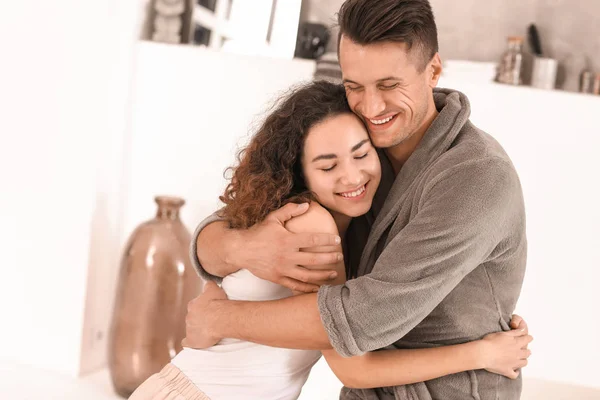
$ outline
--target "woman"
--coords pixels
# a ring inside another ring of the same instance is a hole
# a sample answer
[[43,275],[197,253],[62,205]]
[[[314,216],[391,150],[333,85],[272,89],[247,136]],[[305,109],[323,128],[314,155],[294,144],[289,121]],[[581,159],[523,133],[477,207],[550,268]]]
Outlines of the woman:
[[[316,82],[292,91],[269,115],[246,149],[241,153],[230,183],[221,199],[225,205],[220,214],[234,228],[247,228],[262,220],[272,211],[289,202],[309,202],[309,211],[285,224],[289,230],[298,232],[319,230],[337,234],[342,238],[341,250],[347,254],[353,250],[347,248],[344,240],[352,219],[368,212],[381,177],[379,158],[362,123],[348,107],[343,87],[324,82]],[[185,348],[163,370],[146,381],[132,396],[133,400],[152,399],[296,399],[321,352],[276,348],[225,338],[216,346],[203,350]],[[518,369],[524,366],[530,353],[526,348],[531,339],[525,332],[512,331],[491,334],[480,340],[464,344],[429,349],[376,351],[359,357],[343,358],[333,350],[322,352],[331,368],[345,385],[360,388],[391,386],[419,382],[454,373],[481,368],[513,378],[518,377]],[[228,297],[235,300],[274,300],[292,295],[291,291],[279,285],[259,279],[245,269],[224,278],[222,286]],[[345,265],[341,262],[334,266],[339,274],[335,284],[343,283],[347,276]],[[325,247],[311,251],[332,251]]]

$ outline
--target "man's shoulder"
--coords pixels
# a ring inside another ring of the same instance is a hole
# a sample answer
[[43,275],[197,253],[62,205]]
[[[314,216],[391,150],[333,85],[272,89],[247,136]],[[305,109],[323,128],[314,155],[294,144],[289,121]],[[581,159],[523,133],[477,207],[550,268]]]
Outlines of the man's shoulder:
[[488,165],[491,167],[483,169],[492,173],[496,170],[514,171],[514,167],[510,158],[499,142],[489,134],[473,125],[469,120],[463,128],[450,148],[439,157],[434,163],[433,167],[439,171],[446,170],[460,166],[465,169],[479,169],[484,165]]
[[[435,187],[441,182],[456,188],[461,187],[466,188],[478,182],[480,191],[487,185],[494,185],[498,182],[506,182],[511,189],[510,193],[516,193],[521,191],[518,174],[508,155],[501,146],[492,136],[477,128],[469,122],[461,131],[451,146],[431,163],[422,177],[423,189]],[[492,186],[489,190],[496,190]]]

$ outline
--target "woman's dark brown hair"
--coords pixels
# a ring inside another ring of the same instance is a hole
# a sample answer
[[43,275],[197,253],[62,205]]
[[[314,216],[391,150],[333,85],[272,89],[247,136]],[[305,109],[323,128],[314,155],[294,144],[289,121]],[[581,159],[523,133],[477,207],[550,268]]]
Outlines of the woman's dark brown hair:
[[309,130],[314,126],[334,116],[352,112],[348,105],[343,86],[323,81],[318,81],[296,88],[279,100],[258,130],[247,147],[238,154],[238,166],[230,169],[234,172],[231,180],[220,199],[226,206],[219,212],[233,228],[247,228],[262,220],[271,212],[292,201],[297,202],[311,201],[313,197],[307,187],[302,173],[301,158],[305,139]]
[[338,14],[339,38],[343,35],[359,45],[366,45],[385,42],[398,42],[405,43],[409,51],[414,48],[418,51],[420,63],[419,68],[422,72],[427,64],[438,51],[437,29],[431,5],[428,0],[346,0],[341,7]]

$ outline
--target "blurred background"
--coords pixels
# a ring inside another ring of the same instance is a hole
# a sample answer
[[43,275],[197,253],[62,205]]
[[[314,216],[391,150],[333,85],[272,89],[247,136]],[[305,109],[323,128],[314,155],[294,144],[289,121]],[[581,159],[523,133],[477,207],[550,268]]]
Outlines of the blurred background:
[[[0,317],[0,399],[115,399],[107,369],[107,351],[121,259],[126,241],[138,224],[155,216],[155,195],[173,195],[187,200],[180,217],[189,231],[219,206],[218,198],[225,186],[223,173],[277,94],[298,82],[319,78],[340,79],[336,60],[337,32],[333,23],[342,0],[104,0],[34,0],[8,3],[0,17],[0,135]],[[534,336],[533,355],[524,373],[524,399],[600,399],[600,322],[599,317],[600,247],[600,74],[600,3],[596,0],[431,0],[436,18],[444,72],[440,85],[465,92],[472,103],[472,122],[495,137],[510,154],[522,181],[527,210],[529,246],[528,270],[517,312],[525,317]],[[303,392],[302,399],[336,399],[340,384],[323,362],[318,362]]]

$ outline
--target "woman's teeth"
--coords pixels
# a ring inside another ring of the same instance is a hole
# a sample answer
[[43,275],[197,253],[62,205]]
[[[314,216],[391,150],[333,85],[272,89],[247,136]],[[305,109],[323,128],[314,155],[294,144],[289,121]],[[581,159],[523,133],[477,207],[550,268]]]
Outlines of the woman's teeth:
[[366,189],[364,185],[362,187],[355,191],[351,192],[340,193],[340,194],[342,197],[351,198],[356,197],[362,194],[365,190]]
[[378,125],[386,123],[390,121],[394,118],[394,116],[390,116],[390,117],[384,119],[378,120],[369,119],[370,122],[376,125]]

